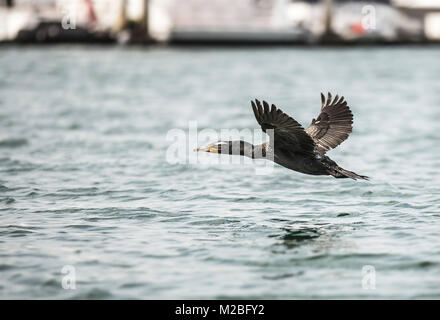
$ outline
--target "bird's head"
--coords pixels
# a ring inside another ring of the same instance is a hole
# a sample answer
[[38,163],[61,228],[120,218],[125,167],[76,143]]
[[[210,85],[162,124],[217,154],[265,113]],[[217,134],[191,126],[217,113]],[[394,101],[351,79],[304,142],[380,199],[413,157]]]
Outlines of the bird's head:
[[252,156],[253,145],[244,141],[239,140],[235,141],[221,141],[209,144],[204,147],[195,148],[194,151],[202,151],[206,152],[223,154],[248,156]]
[[230,147],[231,143],[231,141],[221,141],[213,143],[207,145],[203,147],[199,147],[193,150],[196,151],[202,151],[212,153],[224,153],[229,154]]

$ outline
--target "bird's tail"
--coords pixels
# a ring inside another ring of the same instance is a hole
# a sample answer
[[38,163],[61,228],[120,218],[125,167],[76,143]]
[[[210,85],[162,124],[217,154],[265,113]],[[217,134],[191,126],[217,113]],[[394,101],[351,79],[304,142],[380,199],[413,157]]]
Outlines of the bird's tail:
[[331,169],[333,169],[330,174],[336,178],[350,178],[354,180],[360,179],[365,180],[369,180],[369,177],[367,176],[359,175],[351,171],[346,170],[338,166],[335,166]]

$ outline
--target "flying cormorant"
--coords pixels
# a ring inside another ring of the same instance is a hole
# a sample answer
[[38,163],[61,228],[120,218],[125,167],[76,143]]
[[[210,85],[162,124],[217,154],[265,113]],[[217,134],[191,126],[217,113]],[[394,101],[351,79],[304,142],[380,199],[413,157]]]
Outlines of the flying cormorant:
[[292,170],[311,175],[330,175],[336,178],[347,178],[368,180],[368,176],[363,176],[341,168],[325,154],[328,150],[336,147],[346,139],[352,130],[353,116],[344,98],[337,95],[333,100],[329,92],[327,99],[321,94],[322,105],[320,115],[313,120],[306,130],[296,121],[280,110],[273,103],[270,108],[265,100],[262,104],[257,99],[251,103],[256,119],[264,132],[270,129],[274,130],[268,132],[271,137],[269,142],[256,146],[244,141],[222,141],[210,144],[202,148],[194,149],[200,151],[244,156],[255,159],[261,158],[270,159],[276,163]]

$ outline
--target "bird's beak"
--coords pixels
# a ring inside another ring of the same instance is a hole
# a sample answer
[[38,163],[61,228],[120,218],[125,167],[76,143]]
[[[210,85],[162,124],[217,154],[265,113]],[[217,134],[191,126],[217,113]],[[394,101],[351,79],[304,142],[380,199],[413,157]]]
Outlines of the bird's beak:
[[213,153],[218,153],[218,149],[213,145],[211,144],[209,145],[208,145],[204,147],[199,147],[195,149],[193,150],[197,152],[201,151]]

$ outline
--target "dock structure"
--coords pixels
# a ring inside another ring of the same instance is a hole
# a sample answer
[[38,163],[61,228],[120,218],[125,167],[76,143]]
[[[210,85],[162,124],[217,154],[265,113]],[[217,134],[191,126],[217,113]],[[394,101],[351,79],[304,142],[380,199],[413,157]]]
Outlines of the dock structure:
[[221,44],[225,43],[238,44],[275,44],[363,43],[383,42],[392,43],[419,42],[440,42],[440,2],[436,0],[384,0],[362,1],[338,0],[182,0],[0,0],[0,42],[88,42],[151,43],[192,44]]
[[394,0],[394,4],[399,10],[403,12],[407,15],[416,19],[422,22],[423,27],[424,35],[428,41],[440,41],[440,1],[436,0]]
[[[152,15],[157,9],[168,14],[169,28],[165,40],[171,42],[196,42],[200,43],[223,42],[238,42],[242,43],[255,42],[265,43],[270,42],[296,42],[305,40],[306,35],[303,29],[295,24],[288,16],[288,11],[291,1],[281,0],[243,0],[239,1],[233,0],[216,0],[206,1],[202,0],[170,1],[165,5],[161,2],[152,0]],[[154,35],[155,25],[151,26]]]
[[172,43],[248,43],[252,42],[263,43],[323,43],[327,44],[388,42],[386,43],[421,42],[426,40],[423,31],[424,21],[419,17],[408,14],[395,5],[392,0],[355,1],[345,0],[213,0],[208,2],[201,0],[188,0],[184,1],[172,0],[150,0],[150,31],[152,36],[160,35],[160,40]]
[[114,42],[128,30],[128,36],[131,41],[132,32],[138,42],[140,37],[143,41],[148,39],[147,28],[148,0],[0,0],[0,41],[37,42]]

